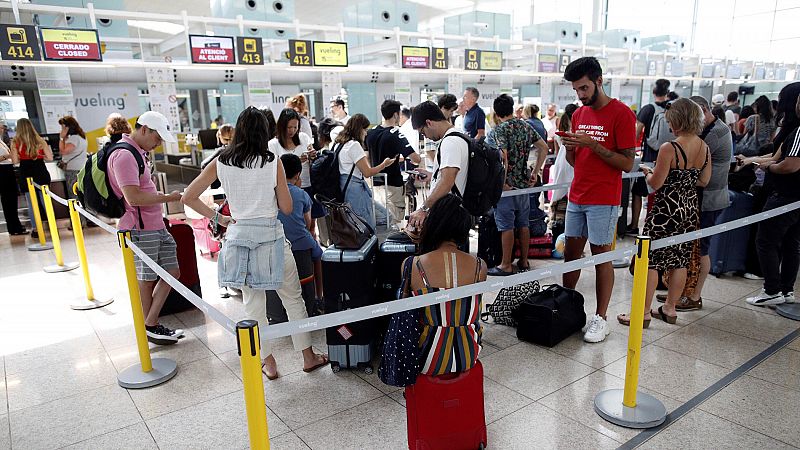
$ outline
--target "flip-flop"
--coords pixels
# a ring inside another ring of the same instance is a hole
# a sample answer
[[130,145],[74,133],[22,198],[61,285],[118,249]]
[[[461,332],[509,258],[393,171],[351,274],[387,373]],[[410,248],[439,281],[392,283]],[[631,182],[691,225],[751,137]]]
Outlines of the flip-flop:
[[[624,326],[630,326],[630,319],[627,314],[619,314],[617,317],[619,323],[623,325]],[[652,319],[644,319],[643,322],[643,329],[645,329],[649,327],[651,320]]]
[[305,368],[304,367],[303,372],[308,373],[310,373],[316,370],[329,364],[329,360],[327,356],[322,355],[323,360],[324,361],[310,368]]
[[657,312],[653,312],[651,309],[651,317],[662,320],[669,324],[676,324],[677,320],[677,316],[669,316],[663,312],[663,306],[659,306]]
[[504,271],[498,267],[494,267],[490,269],[489,269],[487,273],[487,275],[492,276],[509,276],[515,274],[512,272],[508,272]]
[[530,269],[530,265],[524,267],[517,264],[516,266],[518,270],[518,271],[522,272],[529,271]]
[[267,373],[266,368],[266,366],[263,362],[261,366],[262,373],[266,376],[268,380],[272,381],[278,378],[279,376],[280,375],[276,372],[277,373],[273,376],[271,376]]

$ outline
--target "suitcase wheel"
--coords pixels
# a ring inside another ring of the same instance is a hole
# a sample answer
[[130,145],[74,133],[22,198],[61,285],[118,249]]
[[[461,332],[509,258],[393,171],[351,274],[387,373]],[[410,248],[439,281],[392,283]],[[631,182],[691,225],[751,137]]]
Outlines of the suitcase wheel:
[[331,362],[331,369],[333,373],[337,373],[341,371],[340,364],[337,362]]
[[364,373],[368,375],[373,373],[374,370],[372,366],[367,364],[368,365],[364,365]]
[[486,448],[484,443],[480,443],[479,446],[479,450],[484,450]]

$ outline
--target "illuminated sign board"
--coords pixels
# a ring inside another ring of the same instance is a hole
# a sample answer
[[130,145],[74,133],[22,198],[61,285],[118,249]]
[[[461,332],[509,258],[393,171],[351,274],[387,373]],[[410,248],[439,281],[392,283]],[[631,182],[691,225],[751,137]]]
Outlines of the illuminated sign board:
[[312,41],[306,40],[289,40],[289,60],[291,66],[313,66],[312,53]]
[[334,67],[348,67],[348,54],[347,43],[338,42],[313,41],[313,63],[315,66]]
[[465,49],[465,70],[472,70],[497,71],[502,70],[502,52],[498,51],[491,51],[472,49]]
[[264,65],[262,38],[258,37],[237,37],[237,60],[239,64],[248,65]]
[[432,67],[435,69],[448,69],[448,48],[439,48],[433,47],[433,62]]
[[189,35],[190,40],[191,56],[192,63],[203,64],[236,64],[236,56],[234,52],[234,42],[232,37],[224,36]]
[[45,60],[56,61],[102,61],[102,57],[100,45],[96,30],[76,29],[52,28],[40,28],[40,34]]
[[429,47],[403,46],[402,49],[402,68],[415,68],[426,69],[430,67],[430,57],[431,51]]
[[554,73],[558,71],[558,66],[559,60],[558,55],[550,54],[540,54],[538,62],[538,71],[544,73]]
[[39,47],[39,42],[35,27],[28,25],[16,25],[0,24],[0,52],[3,60],[33,61],[37,61],[41,60],[41,53]]

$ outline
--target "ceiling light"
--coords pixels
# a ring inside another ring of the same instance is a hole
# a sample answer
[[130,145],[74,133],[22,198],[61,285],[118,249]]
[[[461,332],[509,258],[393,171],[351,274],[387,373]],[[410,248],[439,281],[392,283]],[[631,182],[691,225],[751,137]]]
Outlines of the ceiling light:
[[127,22],[129,26],[152,31],[160,32],[173,35],[183,32],[185,29],[183,25],[168,22],[164,22],[143,20],[128,20]]

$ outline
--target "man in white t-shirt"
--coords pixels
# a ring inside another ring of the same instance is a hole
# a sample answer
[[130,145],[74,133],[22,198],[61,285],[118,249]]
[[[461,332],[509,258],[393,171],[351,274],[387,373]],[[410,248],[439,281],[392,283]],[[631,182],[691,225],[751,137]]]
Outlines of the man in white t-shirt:
[[331,101],[330,108],[332,118],[342,123],[342,125],[346,125],[350,118],[345,108],[345,103],[343,99],[337,97],[337,98]]
[[[457,188],[458,192],[463,194],[466,188],[469,158],[469,147],[465,140],[454,134],[459,133],[444,116],[439,107],[434,102],[426,101],[416,106],[413,111],[411,120],[414,129],[427,138],[439,142],[438,155],[434,160],[433,170],[435,175],[432,180],[431,191],[421,208],[411,214],[406,231],[411,235],[416,235],[420,232],[429,210],[438,200]],[[425,171],[420,170],[426,177],[431,175]]]
[[[726,125],[730,128],[734,127],[736,123],[736,116],[733,111],[729,109],[725,111],[725,121]],[[712,98],[712,108],[716,106],[724,107],[724,103],[726,99],[723,94],[715,94]]]

